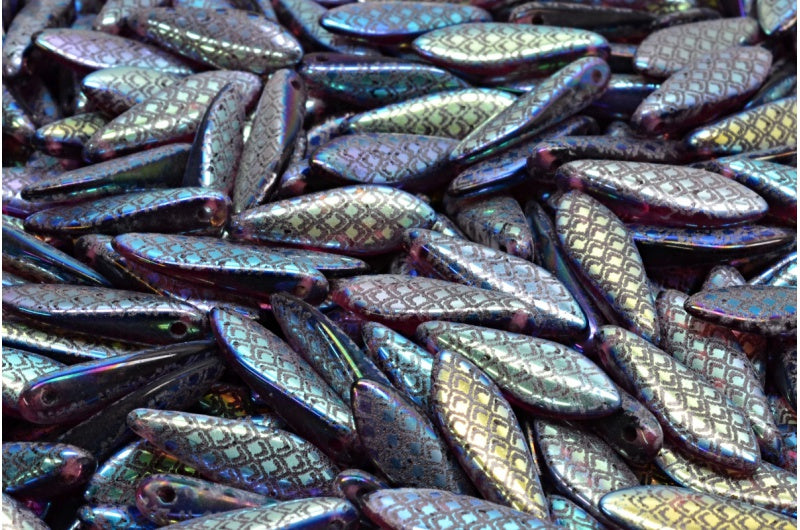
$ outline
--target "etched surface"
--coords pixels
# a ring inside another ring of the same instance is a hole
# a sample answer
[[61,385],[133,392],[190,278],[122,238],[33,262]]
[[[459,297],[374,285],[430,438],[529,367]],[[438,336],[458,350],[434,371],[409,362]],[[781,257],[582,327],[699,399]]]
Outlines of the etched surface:
[[[44,356],[4,345],[1,358],[2,362],[2,404],[4,412],[14,411],[18,412],[18,403],[20,392],[27,383],[34,380],[43,375],[60,370],[64,364]],[[4,325],[3,334],[4,342],[7,342]]]
[[567,255],[577,265],[583,276],[588,279],[592,288],[598,291],[605,301],[610,304],[625,324],[638,334],[655,343],[659,340],[659,328],[652,296],[643,263],[630,234],[625,227],[613,213],[601,204],[588,196],[578,192],[571,192],[562,196],[558,203],[556,215],[556,231]]
[[384,253],[399,248],[404,229],[417,227],[428,228],[435,220],[435,213],[431,207],[416,197],[396,189],[382,186],[351,186],[306,195],[261,206],[233,216],[230,226],[231,237],[241,240],[287,244],[322,250],[330,250],[352,255],[368,255]]
[[651,33],[637,48],[634,59],[634,66],[639,72],[658,78],[665,78],[707,54],[734,46],[757,42],[759,30],[758,24],[753,18],[741,17],[697,22],[668,27]]
[[123,66],[99,70],[88,75],[81,80],[81,90],[91,102],[101,110],[111,116],[116,116],[126,111],[135,105],[155,95],[166,87],[174,84],[181,79],[180,75],[148,68]]
[[602,509],[614,522],[627,526],[657,528],[685,528],[689,526],[704,528],[711,526],[720,530],[733,530],[743,528],[768,528],[776,530],[789,530],[796,527],[796,520],[756,506],[707,494],[693,492],[687,489],[667,486],[641,486],[610,493],[601,502]]
[[605,364],[613,366],[615,371],[634,389],[636,395],[659,420],[666,434],[686,451],[715,465],[745,473],[752,473],[760,465],[761,457],[756,438],[744,413],[701,376],[639,337],[621,328],[605,325],[599,332]]
[[449,351],[442,351],[438,356],[434,366],[432,394],[432,405],[439,425],[445,438],[452,447],[464,469],[483,496],[488,500],[500,503],[547,520],[549,516],[547,504],[533,458],[526,442],[525,437],[509,404],[503,397],[498,387],[479,369],[459,355]]
[[532,235],[523,211],[516,199],[509,196],[498,196],[476,201],[459,209],[455,219],[456,223],[472,241],[485,245],[491,248],[501,250],[523,259],[530,260],[534,257]]
[[690,297],[685,303],[686,310],[694,316],[741,331],[772,335],[793,333],[797,326],[797,314],[796,291],[795,287],[780,287],[753,285],[743,285],[708,291],[702,291]]
[[276,429],[265,428],[248,421],[225,419],[190,413],[149,409],[135,409],[128,416],[128,425],[135,432],[163,450],[168,450],[182,461],[197,467],[203,475],[212,480],[278,499],[288,499],[333,494],[333,480],[338,472],[334,465],[314,446],[293,434]]

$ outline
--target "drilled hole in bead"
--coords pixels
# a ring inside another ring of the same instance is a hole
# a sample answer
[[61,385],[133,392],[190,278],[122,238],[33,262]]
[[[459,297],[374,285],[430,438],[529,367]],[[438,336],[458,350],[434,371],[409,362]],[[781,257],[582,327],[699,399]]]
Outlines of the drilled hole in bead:
[[622,432],[622,436],[624,440],[628,442],[634,442],[637,438],[637,429],[632,425],[628,425],[623,428]]
[[208,206],[204,206],[198,210],[197,215],[197,219],[204,222],[208,221],[212,218],[214,214],[214,210]]
[[174,488],[167,486],[162,486],[157,489],[156,494],[157,497],[162,504],[170,504],[174,502],[176,498],[176,494]]
[[600,83],[603,77],[603,75],[601,71],[596,69],[592,72],[591,76],[592,82],[596,84]]
[[52,405],[57,402],[58,398],[58,394],[54,390],[50,389],[45,389],[41,394],[40,398],[42,403],[45,405]]
[[290,80],[290,84],[294,89],[299,90],[301,89],[301,86],[299,81],[295,79],[294,78],[291,82]]
[[181,338],[181,337],[185,336],[188,331],[188,328],[186,324],[180,321],[175,321],[169,326],[169,330],[170,334],[177,338]]

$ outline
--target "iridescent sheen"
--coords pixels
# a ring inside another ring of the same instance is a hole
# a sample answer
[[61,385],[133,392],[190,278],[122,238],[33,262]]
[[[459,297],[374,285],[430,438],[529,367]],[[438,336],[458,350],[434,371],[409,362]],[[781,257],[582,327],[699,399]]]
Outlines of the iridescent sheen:
[[557,526],[564,527],[570,530],[602,530],[601,523],[594,518],[587,512],[567,498],[558,495],[551,494],[547,495],[552,520],[555,522]]
[[716,227],[756,220],[766,213],[768,206],[759,195],[738,183],[714,173],[700,169],[678,166],[637,162],[592,160],[579,160],[562,165],[556,173],[556,181],[562,186],[580,190],[597,197],[613,211],[621,220],[675,226]]
[[430,398],[431,376],[433,368],[433,356],[424,349],[400,334],[380,324],[373,322],[366,322],[362,328],[365,347],[377,365],[386,375],[395,387],[404,392],[405,397],[425,411],[430,411]]
[[537,415],[570,419],[583,419],[609,415],[620,407],[620,398],[615,386],[600,368],[574,350],[555,342],[513,333],[456,323],[434,321],[424,323],[417,328],[416,336],[434,352],[449,351],[456,352],[473,362],[489,376],[503,391],[505,396],[514,404]]
[[207,478],[264,495],[280,499],[302,498],[333,493],[333,480],[337,472],[332,462],[312,444],[293,434],[280,430],[261,427],[251,422],[181,412],[140,408],[131,411],[128,417],[128,424],[132,430],[158,447],[197,467]]
[[242,212],[231,219],[229,230],[233,239],[263,243],[286,244],[319,250],[329,250],[355,256],[382,254],[399,248],[403,231],[408,228],[429,228],[435,220],[435,213],[431,207],[416,197],[402,191],[383,186],[350,186],[275,202]]
[[606,91],[588,107],[587,112],[595,116],[607,119],[629,120],[641,102],[659,87],[659,83],[640,75],[634,74],[617,73],[613,67]]
[[461,24],[432,31],[416,38],[412,45],[415,51],[429,61],[463,75],[484,80],[501,77],[507,80],[541,76],[554,71],[581,57],[588,56],[606,57],[608,53],[608,42],[598,34],[579,29],[494,22]]
[[537,335],[554,338],[571,338],[582,333],[586,326],[586,320],[580,307],[566,288],[546,270],[526,260],[484,246],[423,229],[413,229],[406,232],[404,245],[415,267],[424,275],[513,295],[530,305],[534,311],[534,318],[538,323]]
[[776,530],[789,530],[796,527],[796,520],[763,508],[709,494],[699,493],[683,488],[664,486],[639,486],[610,493],[602,499],[600,505],[603,512],[617,524],[635,528],[657,528],[667,530],[677,530],[689,527],[706,528],[711,520],[714,527],[760,528],[768,528]]
[[98,109],[111,116],[117,116],[135,105],[156,94],[164,88],[174,84],[181,79],[180,75],[149,68],[128,66],[111,67],[93,72],[84,77],[81,82],[81,91]]
[[666,78],[706,54],[739,45],[756,43],[759,32],[758,24],[754,19],[747,17],[703,21],[669,27],[652,32],[639,46],[635,54],[634,64],[636,69],[643,74],[661,79]]
[[85,145],[91,137],[107,124],[107,120],[103,114],[98,112],[92,112],[78,114],[49,123],[38,129],[30,140],[32,145],[38,149],[51,155],[56,156],[75,158],[80,158]]
[[795,334],[797,317],[796,289],[792,287],[778,287],[759,285],[746,285],[699,292],[685,301],[686,310],[693,315],[740,331],[753,332],[768,335]]
[[198,478],[166,474],[157,474],[145,478],[138,483],[136,494],[136,506],[143,515],[158,525],[168,525],[216,513],[276,504],[278,501],[265,496],[225,485],[207,481]]
[[534,250],[531,232],[521,208],[516,199],[506,195],[501,195],[496,197],[482,198],[461,207],[455,217],[456,224],[473,241],[523,259],[532,260]]
[[185,62],[159,48],[130,39],[97,31],[62,28],[44,30],[36,35],[35,42],[36,46],[54,58],[77,70],[98,70],[106,68],[125,66],[149,68],[180,75],[192,74],[192,70]]
[[156,43],[161,47],[220,70],[242,70],[261,75],[298,63],[302,57],[302,47],[286,28],[257,14],[236,9],[226,10],[215,10],[174,7],[143,7],[127,18],[127,26],[140,36]]
[[515,102],[486,121],[461,140],[450,155],[451,160],[459,162],[475,161],[524,141],[546,128],[584,109],[605,90],[610,74],[609,66],[604,60],[596,57],[580,58],[553,74],[536,88],[518,98]]
[[369,458],[391,483],[409,487],[429,487],[461,494],[474,494],[473,486],[426,414],[406,401],[392,387],[367,379],[360,379],[352,387],[352,404],[356,427],[362,444]]
[[352,55],[377,55],[378,52],[369,47],[347,37],[330,32],[321,25],[319,21],[328,11],[320,4],[312,0],[275,0],[274,6],[279,18],[300,40],[310,44],[312,48]]
[[259,324],[228,310],[214,309],[211,314],[212,330],[232,368],[253,388],[261,394],[269,397],[272,407],[295,431],[342,460],[352,459],[351,451],[358,444],[351,410],[346,404],[309,364],[278,337]]
[[555,223],[557,235],[568,257],[576,267],[576,271],[588,281],[588,288],[607,318],[617,318],[636,333],[654,343],[658,343],[660,333],[654,305],[643,263],[629,232],[618,218],[604,206],[587,195],[574,191],[562,196],[557,204]]
[[447,70],[423,63],[388,57],[368,57],[326,53],[311,53],[304,56],[299,72],[313,91],[361,108],[371,108],[398,102],[440,91],[469,88],[468,84]]
[[10,78],[19,76],[23,71],[25,57],[33,45],[33,36],[45,28],[66,25],[74,14],[74,2],[70,0],[33,0],[27,3],[14,15],[13,20],[5,17],[5,8],[2,13],[6,23],[2,47],[2,54],[3,76]]
[[626,384],[659,420],[667,436],[680,447],[698,458],[721,467],[746,474],[754,472],[762,461],[756,438],[744,413],[702,376],[691,370],[668,354],[630,332],[614,326],[604,326],[599,332],[604,365]]
[[60,370],[65,365],[48,357],[34,353],[14,348],[4,344],[0,358],[2,362],[2,370],[0,374],[2,378],[2,412],[10,417],[20,417],[18,402],[20,394],[26,384],[46,374]]
[[492,20],[491,14],[478,7],[439,2],[395,1],[365,3],[350,3],[331,9],[320,18],[320,24],[330,31],[366,40],[371,43],[388,45],[408,42],[420,35],[429,31],[444,27],[472,22],[487,22]]
[[26,218],[25,228],[33,233],[66,236],[74,236],[93,233],[112,234],[131,232],[168,231],[177,232],[201,229],[221,230],[227,219],[230,206],[229,198],[221,192],[203,188],[169,188],[140,192],[135,192],[83,202],[74,205],[58,206],[37,213]]
[[550,472],[558,490],[566,493],[582,508],[586,510],[594,517],[604,521],[605,517],[598,506],[603,495],[624,488],[638,485],[639,481],[624,461],[601,439],[589,431],[556,421],[536,419],[534,423],[536,439],[543,463]]
[[92,25],[91,29],[117,35],[126,29],[128,17],[134,14],[137,10],[146,8],[168,6],[171,2],[168,0],[108,0],[102,7],[94,19]]
[[688,133],[684,141],[699,153],[718,155],[733,154],[779,147],[797,148],[797,97],[788,97],[727,116],[713,123],[703,126]]
[[286,292],[305,299],[317,301],[322,300],[328,292],[328,282],[323,274],[309,265],[307,261],[297,260],[261,246],[237,244],[216,238],[161,234],[128,233],[114,238],[114,248],[126,258],[169,275],[219,288],[228,289],[252,296],[263,302],[267,302],[270,294],[277,292]]
[[41,442],[8,442],[2,444],[2,492],[23,497],[28,496],[50,498],[82,486],[91,477],[97,466],[97,462],[93,456],[81,448],[70,445]]
[[175,187],[179,185],[189,152],[189,144],[173,144],[122,157],[72,170],[40,180],[22,189],[23,198],[33,201],[39,200],[52,202],[97,199],[106,196],[156,188]]
[[93,336],[156,344],[172,343],[201,338],[207,329],[206,317],[192,306],[155,295],[97,287],[62,285],[25,284],[4,289],[2,294],[3,308],[28,317],[43,324],[53,325]]
[[455,140],[441,137],[394,133],[364,133],[341,136],[332,140],[314,152],[310,159],[311,170],[326,179],[345,184],[374,184],[391,186],[413,191],[426,191],[441,186],[452,174],[448,163],[450,153],[457,144]]
[[441,351],[437,357],[434,367],[431,399],[437,422],[445,438],[453,449],[459,461],[484,498],[530,513],[545,520],[549,518],[548,508],[531,453],[519,424],[510,405],[503,397],[498,387],[476,366],[459,355],[449,351]]

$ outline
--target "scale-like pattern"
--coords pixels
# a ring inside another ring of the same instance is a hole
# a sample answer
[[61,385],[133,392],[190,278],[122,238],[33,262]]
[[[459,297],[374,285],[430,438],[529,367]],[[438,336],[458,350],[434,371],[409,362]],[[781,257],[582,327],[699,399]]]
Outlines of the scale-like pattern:
[[590,159],[613,160],[667,164],[679,164],[689,160],[688,150],[681,141],[642,138],[637,136],[622,137],[607,135],[602,136],[588,135],[586,136],[567,136],[540,142],[528,159],[528,172],[532,178],[545,180],[563,164],[576,160]]
[[377,321],[404,333],[412,333],[420,323],[432,320],[445,320],[500,328],[523,333],[536,329],[537,325],[532,316],[532,308],[513,295],[457,284],[443,280],[399,275],[384,274],[382,275],[358,276],[339,281],[333,293],[334,302],[366,319]]
[[497,250],[501,250],[517,257],[528,260],[532,259],[534,251],[531,231],[523,211],[516,199],[509,196],[496,196],[467,204],[460,208],[455,219],[458,226],[471,240]]
[[129,193],[47,209],[26,218],[25,229],[36,234],[50,234],[64,236],[74,236],[93,233],[114,234],[139,231],[143,232],[184,231],[200,229],[220,229],[227,219],[230,203],[226,195],[218,191],[202,188],[172,188]]
[[788,471],[763,461],[751,477],[738,477],[719,472],[699,462],[690,459],[668,446],[664,446],[655,459],[656,464],[671,478],[681,485],[696,491],[718,495],[792,515],[797,512],[797,498],[796,493],[798,484],[797,477]]
[[137,10],[155,7],[163,7],[171,4],[170,0],[108,0],[102,7],[92,23],[92,29],[115,35],[121,33],[126,27],[128,17],[134,14]]
[[243,509],[224,512],[192,519],[175,526],[183,530],[245,530],[250,529],[271,530],[301,530],[307,528],[335,528],[345,530],[357,527],[359,515],[354,506],[345,500],[333,497],[316,497],[279,503],[264,507]]
[[792,287],[779,287],[755,285],[745,285],[700,292],[690,297],[685,303],[686,310],[694,316],[741,331],[758,333],[768,335],[779,335],[795,332],[797,321],[796,289]]
[[230,196],[233,190],[235,177],[237,173],[244,144],[242,132],[245,119],[245,110],[243,102],[234,86],[230,85],[223,88],[211,102],[198,129],[185,169],[183,186],[197,186],[218,189]]
[[102,337],[117,338],[146,343],[171,343],[201,338],[206,325],[204,315],[191,305],[157,295],[99,287],[92,287],[62,284],[26,284],[3,289],[2,298],[3,308],[28,317],[40,322],[66,328],[72,331]]
[[498,387],[474,365],[459,355],[450,351],[441,351],[434,365],[432,395],[432,405],[438,423],[444,436],[455,452],[462,466],[483,496],[488,500],[507,505],[545,520],[549,519],[549,512],[534,461],[511,406],[503,397]]
[[549,470],[557,488],[596,518],[605,519],[599,507],[600,498],[605,494],[624,488],[638,485],[639,481],[633,472],[608,444],[590,432],[555,421],[536,419],[534,425],[537,447],[541,449],[542,461]]
[[[797,265],[797,252],[794,251],[789,253],[746,282],[742,281],[735,284],[736,285],[747,283],[751,285],[793,286],[797,286],[797,275],[796,271]],[[720,285],[720,287],[726,287],[729,285]]]
[[602,510],[616,523],[626,527],[671,529],[688,528],[713,528],[717,530],[738,530],[744,528],[768,528],[774,530],[788,530],[796,528],[797,524],[794,519],[756,506],[712,495],[694,492],[688,489],[666,486],[640,486],[611,493],[604,497],[601,502]]
[[406,401],[392,387],[367,379],[361,379],[354,384],[352,390],[352,404],[356,427],[362,444],[371,460],[393,484],[409,487],[428,487],[463,494],[472,494],[474,490],[469,480],[430,420],[424,413]]
[[703,377],[636,335],[618,327],[604,326],[599,333],[605,364],[613,367],[657,418],[672,441],[691,454],[721,467],[746,473],[753,473],[761,461],[757,440],[744,413]]
[[770,35],[783,32],[789,29],[796,23],[797,17],[797,3],[789,0],[759,0],[756,5],[756,13],[761,27],[766,35]]
[[569,192],[559,199],[556,216],[556,231],[566,253],[589,283],[608,304],[624,323],[638,334],[655,343],[659,340],[659,329],[654,305],[643,263],[630,234],[620,220],[608,209],[587,195],[577,192]]
[[439,490],[406,488],[377,490],[364,498],[364,510],[367,516],[377,524],[391,528],[423,528],[433,530],[445,530],[455,528],[463,530],[521,530],[556,529],[554,525],[549,524],[547,515],[537,516],[512,509],[507,507],[470,496],[455,494]]
[[359,3],[347,4],[331,9],[321,17],[320,24],[328,30],[358,38],[366,39],[370,42],[391,45],[409,41],[422,34],[432,30],[454,25],[472,22],[489,22],[493,19],[490,14],[481,8],[472,6],[430,2],[387,1],[363,4]]
[[192,70],[180,59],[154,46],[141,43],[137,41],[96,31],[63,28],[45,30],[36,36],[35,42],[38,47],[74,68],[95,70],[123,66],[150,68],[180,75],[192,74]]
[[[3,492],[0,504],[0,519],[4,527],[22,530],[49,530],[50,527],[41,519],[28,509],[19,501]],[[6,64],[4,59],[4,65]]]
[[468,84],[448,71],[431,65],[394,58],[350,56],[341,54],[321,53],[312,53],[304,56],[299,72],[314,90],[328,96],[359,107],[372,108],[446,90],[464,89],[469,88]]
[[450,176],[449,165],[449,155],[457,143],[455,140],[441,137],[394,133],[365,133],[342,136],[334,139],[319,149],[311,156],[310,165],[312,169],[323,174],[329,178],[349,184],[356,183],[386,185],[416,191],[427,191],[440,185]]
[[151,188],[174,187],[179,185],[181,177],[189,152],[189,144],[172,144],[161,147],[64,172],[35,182],[22,190],[22,196],[28,200],[40,200],[53,202],[95,199],[110,195],[115,195],[131,191],[140,191]]
[[331,277],[348,276],[369,271],[369,265],[365,262],[357,258],[307,249],[292,248],[284,247],[268,247],[270,252],[282,255],[295,261],[303,261],[308,263],[312,267],[322,272]]
[[4,324],[3,335],[4,343],[1,357],[2,363],[2,369],[0,373],[2,377],[2,404],[3,412],[11,416],[18,415],[18,403],[20,392],[26,384],[48,373],[57,371],[64,367],[63,363],[35,353],[10,347],[6,339]]
[[634,59],[634,67],[640,72],[656,78],[666,78],[681,69],[708,54],[734,46],[755,43],[759,37],[758,23],[752,18],[742,17],[703,21],[668,27],[651,33],[637,48]]
[[701,289],[704,291],[727,287],[733,285],[742,285],[747,282],[737,268],[729,265],[718,265],[711,270]]
[[217,10],[175,7],[157,7],[139,10],[127,19],[128,26],[139,35],[155,42],[165,49],[170,50],[211,67],[223,70],[242,70],[261,75],[298,63],[302,57],[303,51],[301,46],[288,30],[258,14],[237,9]]
[[504,91],[482,88],[469,88],[465,89],[428,94],[355,115],[347,121],[347,127],[351,132],[360,133],[372,132],[377,133],[399,133],[436,136],[458,139],[462,139],[479,125],[510,105],[516,98]]
[[44,494],[49,496],[72,489],[86,482],[93,474],[97,465],[95,458],[88,452],[72,445],[43,442],[7,442],[2,444],[2,487],[4,492],[23,496],[30,495],[34,497]]
[[691,167],[621,161],[581,160],[562,165],[557,171],[556,178],[561,185],[572,187],[601,198],[621,220],[676,226],[691,226],[712,227],[739,223],[759,218],[765,214],[768,207],[766,202],[756,193],[736,182],[715,173]]
[[429,228],[435,220],[435,213],[432,208],[418,198],[402,191],[382,186],[351,186],[305,195],[296,198],[275,202],[242,212],[231,219],[229,230],[234,239],[295,245],[321,250],[330,250],[352,255],[365,255],[382,254],[396,249],[400,246],[403,230],[410,228]]
[[467,167],[451,182],[447,193],[457,197],[465,195],[476,196],[482,193],[490,193],[497,190],[509,188],[525,178],[524,170],[526,166],[528,157],[535,153],[539,144],[544,143],[551,138],[559,138],[574,134],[590,133],[596,128],[596,123],[593,118],[586,116],[574,116],[547,128],[523,143],[491,156]]
[[772,61],[772,54],[762,47],[737,46],[704,56],[673,74],[641,102],[631,119],[631,123],[642,133],[652,135],[675,133],[714,119],[740,107],[741,103],[758,90],[768,75]]
[[433,364],[433,357],[425,350],[398,333],[380,324],[373,322],[365,322],[362,328],[365,347],[378,366],[387,376],[391,381],[394,387],[403,391],[406,397],[426,412],[430,410],[429,402]]
[[333,480],[338,471],[332,462],[313,445],[293,434],[281,430],[262,427],[250,421],[235,420],[182,412],[150,409],[135,409],[128,416],[128,424],[130,428],[156,446],[174,455],[182,461],[196,467],[203,475],[212,480],[278,499],[291,499],[333,494]]
[[135,105],[153,96],[166,87],[174,84],[182,78],[176,74],[148,68],[124,66],[99,70],[88,75],[81,80],[81,91],[98,109],[111,116],[116,116],[126,111]]
[[765,199],[769,207],[768,216],[775,217],[788,224],[796,224],[797,210],[797,168],[764,160],[752,159],[742,156],[735,156],[722,158],[706,162],[708,169],[718,172],[752,189]]
[[84,494],[86,501],[94,505],[114,504],[135,506],[136,490],[140,480],[152,475],[162,473],[170,473],[188,476],[197,476],[198,472],[193,468],[182,463],[172,456],[156,448],[144,440],[138,440],[122,449],[110,457],[102,464],[91,478]]
[[70,364],[115,356],[133,352],[141,349],[140,345],[118,342],[107,341],[96,338],[71,334],[67,332],[41,329],[34,328],[24,322],[17,322],[4,318],[2,325],[3,347],[11,347],[38,353],[64,363]]
[[492,154],[497,151],[519,143],[540,132],[544,129],[584,109],[606,89],[610,75],[610,68],[604,60],[596,57],[585,57],[577,60],[555,73],[535,88],[519,97],[516,101],[479,126],[464,138],[451,153],[451,160],[462,162],[476,160]]
[[692,147],[702,153],[718,155],[764,150],[774,148],[794,148],[797,144],[797,97],[788,97],[725,117],[713,123],[696,129],[688,134],[685,141]]
[[220,287],[224,287],[240,291],[264,300],[273,292],[289,292],[299,297],[317,300],[325,297],[328,285],[324,275],[301,260],[295,260],[280,253],[274,253],[262,246],[237,244],[217,238],[179,235],[133,233],[116,236],[113,247],[125,257],[167,274]]
[[17,77],[23,72],[24,56],[33,45],[33,36],[48,27],[58,27],[68,24],[75,12],[74,2],[70,0],[33,0],[25,3],[14,16],[6,19],[9,25],[2,42],[2,55],[3,77]]
[[558,526],[565,527],[571,530],[603,530],[603,526],[587,512],[567,498],[557,495],[547,495],[552,519]]
[[613,383],[604,372],[588,359],[574,350],[555,342],[514,333],[449,322],[429,322],[421,325],[417,330],[417,337],[426,342],[428,347],[436,351],[446,350],[456,352],[473,362],[489,376],[514,403],[535,413],[553,417],[579,419],[608,415],[620,407],[620,397]]
[[552,337],[569,337],[581,333],[587,325],[583,311],[565,286],[546,270],[524,259],[485,246],[424,229],[408,230],[405,236],[405,247],[416,268],[423,272],[433,272],[436,277],[463,284],[513,295],[532,306],[534,319],[537,323],[537,335]]
[[480,78],[504,76],[507,80],[539,76],[557,69],[583,56],[607,57],[609,49],[607,41],[598,34],[580,29],[507,23],[490,22],[461,24],[431,31],[415,39],[412,45],[417,53],[434,63],[463,74]]
[[312,48],[331,51],[351,55],[380,55],[377,51],[345,36],[333,33],[324,28],[319,21],[328,11],[320,4],[312,0],[277,0],[274,6],[281,19],[299,39],[312,43]]
[[103,114],[98,112],[75,114],[75,115],[59,120],[54,121],[38,129],[30,140],[32,145],[38,149],[53,156],[72,157],[79,157],[87,141],[107,124],[107,120]]
[[91,158],[98,159],[111,158],[123,153],[180,141],[188,141],[195,133],[209,104],[224,86],[230,83],[236,86],[247,108],[255,101],[261,90],[261,80],[251,73],[232,71],[212,71],[190,76],[162,90],[118,116],[91,138],[86,147],[86,152]]
[[356,434],[351,409],[314,370],[310,365],[277,336],[255,322],[228,310],[213,310],[212,315],[212,329],[218,341],[230,360],[232,368],[263,396],[271,396],[273,408],[298,433],[327,450],[345,452],[355,445]]
[[781,436],[775,424],[763,389],[752,369],[750,362],[729,330],[692,316],[683,308],[688,296],[678,291],[667,290],[661,292],[656,301],[656,306],[661,327],[662,347],[680,362],[704,376],[713,386],[721,391],[736,405],[744,411],[758,439],[763,453],[776,459],[781,452]]

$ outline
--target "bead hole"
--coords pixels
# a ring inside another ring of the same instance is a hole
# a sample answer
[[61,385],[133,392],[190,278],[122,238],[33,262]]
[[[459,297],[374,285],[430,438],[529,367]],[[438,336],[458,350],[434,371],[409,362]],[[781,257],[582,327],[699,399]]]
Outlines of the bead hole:
[[176,494],[174,488],[167,486],[162,486],[157,489],[156,494],[157,497],[162,504],[170,504],[174,502],[176,498]]
[[45,389],[41,394],[40,398],[42,403],[47,406],[52,405],[57,402],[58,398],[58,393],[51,389]]
[[592,80],[595,84],[599,84],[601,81],[603,77],[602,73],[598,70],[596,69],[592,72],[591,76]]
[[301,89],[301,86],[299,81],[295,79],[294,78],[291,82],[290,80],[290,84],[294,89],[299,90]]
[[169,330],[170,334],[177,338],[181,338],[181,337],[185,336],[188,331],[188,328],[186,324],[180,321],[175,321],[170,325]]
[[632,425],[628,425],[623,428],[622,432],[622,436],[624,440],[628,442],[634,442],[637,438],[637,429]]

